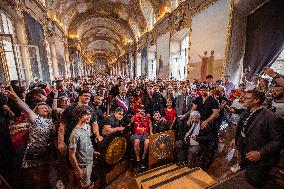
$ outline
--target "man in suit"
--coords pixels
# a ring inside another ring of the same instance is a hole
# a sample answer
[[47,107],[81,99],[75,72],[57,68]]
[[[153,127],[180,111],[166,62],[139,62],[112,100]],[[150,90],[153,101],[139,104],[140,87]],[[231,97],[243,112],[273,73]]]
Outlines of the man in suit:
[[119,88],[119,95],[118,95],[114,98],[112,100],[110,109],[110,113],[114,113],[116,109],[117,108],[119,107],[123,109],[123,113],[124,112],[122,121],[123,125],[127,125],[129,120],[128,116],[129,112],[130,101],[127,95],[127,91],[128,91],[127,87],[123,85],[122,84]]
[[262,106],[265,99],[265,93],[255,90],[250,90],[252,91],[247,91],[244,97],[244,105],[247,109],[242,115],[237,127],[236,139],[231,142],[232,147],[235,143],[241,155],[241,160],[240,164],[241,168],[245,169],[245,175],[248,182],[252,185],[258,187],[264,186],[266,182],[269,178],[269,171],[276,165],[279,160],[280,151],[283,147],[284,137],[284,119],[276,114],[268,110]]
[[178,119],[177,120],[177,126],[175,129],[178,134],[178,139],[181,139],[182,127],[184,120],[188,119],[187,118],[187,117],[184,119],[180,119],[180,115],[181,116],[185,114],[191,110],[192,102],[194,99],[194,97],[190,96],[188,92],[188,87],[185,85],[184,85],[181,87],[182,93],[176,97],[176,111]]
[[188,92],[188,87],[185,85],[184,85],[180,88],[182,89],[182,93],[176,97],[176,105],[175,109],[176,107],[177,116],[183,115],[189,111],[190,110],[191,110],[192,103],[193,99],[194,98],[190,96]]

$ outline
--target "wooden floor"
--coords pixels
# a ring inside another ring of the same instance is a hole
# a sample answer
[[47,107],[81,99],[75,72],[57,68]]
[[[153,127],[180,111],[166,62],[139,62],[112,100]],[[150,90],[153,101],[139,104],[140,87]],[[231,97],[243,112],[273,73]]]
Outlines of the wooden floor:
[[[235,174],[230,171],[231,164],[227,163],[223,156],[222,155],[218,155],[209,170],[205,171],[216,181],[219,182],[224,179]],[[137,189],[137,186],[134,177],[136,174],[136,172],[129,170],[128,170],[122,174],[106,188],[109,189]]]

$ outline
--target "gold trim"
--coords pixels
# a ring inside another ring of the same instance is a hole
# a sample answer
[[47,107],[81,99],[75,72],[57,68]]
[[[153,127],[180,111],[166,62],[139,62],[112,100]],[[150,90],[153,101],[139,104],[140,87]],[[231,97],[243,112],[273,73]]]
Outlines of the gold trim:
[[112,141],[107,149],[106,156],[106,163],[110,165],[113,165],[120,161],[123,157],[125,153],[127,144],[126,139],[122,137],[117,137]]
[[188,50],[188,56],[187,71],[187,79],[189,79],[189,74],[190,76],[189,72],[190,68],[189,70],[190,60],[190,53],[191,47],[192,43],[191,45],[192,39],[192,18],[191,16],[189,23],[189,31],[190,29],[189,33],[189,37]]
[[234,0],[231,0],[230,5],[230,10],[228,22],[227,27],[226,43],[225,52],[225,61],[223,63],[223,67],[222,74],[223,78],[225,77],[225,73],[229,59],[229,51],[231,39],[232,30],[233,18],[234,4]]
[[192,16],[191,14],[192,17],[195,16],[204,10],[211,6],[215,4],[218,0],[208,0],[203,2],[199,5],[197,6],[196,6],[192,12]]

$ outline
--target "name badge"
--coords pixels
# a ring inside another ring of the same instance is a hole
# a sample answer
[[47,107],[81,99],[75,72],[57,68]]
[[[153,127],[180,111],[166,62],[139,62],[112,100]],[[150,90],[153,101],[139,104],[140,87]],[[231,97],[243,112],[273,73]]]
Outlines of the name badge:
[[244,132],[242,130],[241,132],[241,136],[245,138],[246,136]]

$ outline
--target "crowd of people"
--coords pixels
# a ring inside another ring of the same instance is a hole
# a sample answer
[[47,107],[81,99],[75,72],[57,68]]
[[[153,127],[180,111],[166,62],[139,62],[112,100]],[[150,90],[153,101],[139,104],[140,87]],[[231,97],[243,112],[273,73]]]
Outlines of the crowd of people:
[[[119,76],[93,76],[78,78],[57,80],[49,84],[41,81],[37,78],[31,83],[12,81],[9,87],[1,84],[0,95],[0,142],[1,149],[0,174],[6,177],[12,172],[11,168],[13,152],[13,146],[9,130],[9,126],[22,122],[30,122],[29,136],[23,158],[21,162],[23,181],[21,188],[55,188],[59,181],[64,184],[79,180],[78,186],[85,188],[92,188],[93,184],[92,173],[98,171],[93,162],[100,154],[99,147],[109,136],[123,135],[128,136],[132,144],[130,149],[125,153],[133,153],[135,170],[139,172],[147,169],[147,156],[149,148],[149,135],[166,131],[173,130],[176,135],[175,150],[177,155],[176,160],[178,164],[193,167],[199,166],[206,170],[211,166],[221,141],[220,130],[225,124],[227,133],[226,142],[229,149],[237,149],[240,155],[238,165],[240,169],[245,169],[247,181],[254,186],[263,186],[269,177],[269,171],[274,167],[283,168],[284,120],[284,77],[271,69],[266,67],[263,72],[271,78],[266,79],[254,74],[251,82],[247,80],[245,71],[242,83],[236,86],[230,81],[230,76],[226,76],[223,80],[215,81],[212,75],[206,76],[206,82],[195,82],[158,79],[154,81],[149,80],[145,77],[135,79]],[[60,166],[51,166],[55,164]]]

